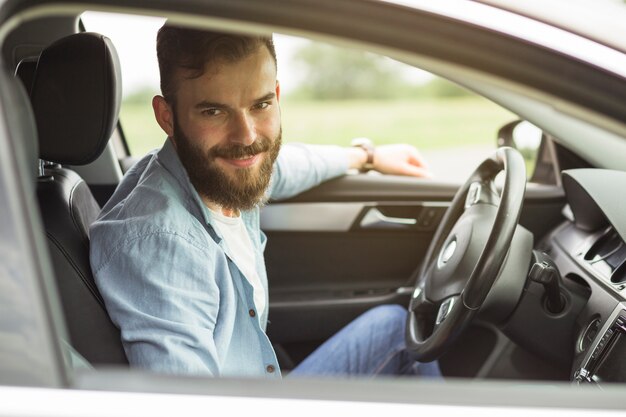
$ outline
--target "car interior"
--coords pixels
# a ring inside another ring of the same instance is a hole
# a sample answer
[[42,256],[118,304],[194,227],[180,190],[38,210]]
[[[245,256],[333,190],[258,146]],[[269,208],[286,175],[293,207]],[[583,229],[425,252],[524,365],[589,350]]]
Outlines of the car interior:
[[[445,349],[429,349],[421,358],[430,359],[435,350],[445,377],[492,379],[604,382],[623,382],[626,378],[624,338],[626,314],[620,301],[626,285],[626,221],[622,203],[602,185],[608,182],[625,185],[626,175],[619,170],[599,169],[558,138],[544,132],[532,177],[519,196],[519,220],[508,226],[508,243],[492,256],[501,258],[493,274],[494,289],[480,311],[463,316],[463,333],[445,329],[446,323],[453,324],[452,303],[441,318],[442,310],[434,307],[422,314],[417,302],[421,279],[449,245],[449,233],[467,207],[491,206],[480,242],[466,245],[483,245],[502,229],[490,227],[497,217],[496,211],[514,187],[495,182],[497,172],[514,169],[507,163],[486,162],[465,185],[397,177],[350,175],[323,184],[287,201],[273,201],[263,210],[262,227],[269,239],[265,254],[270,284],[270,324],[267,331],[286,373],[336,331],[369,308],[388,303],[406,306],[415,319],[414,338],[421,345],[435,329],[420,324],[423,319],[440,325],[439,334],[445,334]],[[3,47],[4,57],[14,68],[16,88],[23,89],[31,102],[24,115],[37,130],[38,153],[31,155],[36,178],[37,197],[70,345],[95,368],[128,365],[118,331],[109,318],[89,267],[89,227],[134,159],[128,154],[118,153],[124,135],[118,123],[122,86],[121,73],[114,45],[104,36],[91,32],[78,33],[76,17],[46,17],[24,23],[8,35]],[[499,144],[514,146],[513,134],[516,124],[500,129]],[[112,175],[104,179],[96,177],[103,164]],[[464,275],[472,275],[473,265],[462,265]],[[473,263],[480,257],[481,249],[473,249]],[[411,220],[400,225],[395,219]],[[478,181],[484,188],[471,186]]]

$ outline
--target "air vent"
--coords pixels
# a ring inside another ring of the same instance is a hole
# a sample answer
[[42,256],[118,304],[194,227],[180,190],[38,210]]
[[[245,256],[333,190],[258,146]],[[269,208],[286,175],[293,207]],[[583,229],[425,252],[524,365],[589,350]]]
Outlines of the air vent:
[[591,247],[583,258],[597,271],[606,277],[612,280],[610,281],[617,284],[626,282],[626,245],[615,229],[609,228]]
[[622,262],[622,264],[615,270],[611,276],[611,281],[616,284],[625,284],[626,282],[626,262]]

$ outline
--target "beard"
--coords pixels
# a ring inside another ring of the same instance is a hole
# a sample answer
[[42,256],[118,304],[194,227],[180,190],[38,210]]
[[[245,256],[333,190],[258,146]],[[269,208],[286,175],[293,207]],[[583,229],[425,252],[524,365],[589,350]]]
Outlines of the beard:
[[[253,144],[246,146],[238,144],[230,144],[222,146],[215,146],[208,151],[204,151],[185,135],[180,128],[177,118],[174,115],[174,135],[173,140],[176,146],[177,153],[188,174],[190,181],[200,196],[224,208],[240,211],[249,210],[263,203],[265,194],[270,182],[274,163],[280,150],[282,139],[282,128],[275,138],[271,139],[263,136],[259,137]],[[260,162],[260,167],[237,168],[229,176],[216,162],[216,158],[233,159],[245,157],[251,157],[262,152],[267,153]]]

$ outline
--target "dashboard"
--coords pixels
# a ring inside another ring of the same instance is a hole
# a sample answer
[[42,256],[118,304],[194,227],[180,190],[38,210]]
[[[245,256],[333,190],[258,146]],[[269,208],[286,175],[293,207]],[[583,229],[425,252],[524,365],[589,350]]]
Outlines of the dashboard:
[[[571,336],[567,339],[576,341],[571,356],[572,362],[571,379],[579,383],[601,384],[615,382],[626,382],[626,204],[623,192],[626,188],[626,172],[595,169],[577,169],[563,172],[563,182],[568,204],[564,212],[568,220],[551,233],[542,245],[542,249],[553,259],[561,275],[565,294],[572,307],[565,313],[571,316]],[[563,318],[553,317],[554,320],[567,323]]]

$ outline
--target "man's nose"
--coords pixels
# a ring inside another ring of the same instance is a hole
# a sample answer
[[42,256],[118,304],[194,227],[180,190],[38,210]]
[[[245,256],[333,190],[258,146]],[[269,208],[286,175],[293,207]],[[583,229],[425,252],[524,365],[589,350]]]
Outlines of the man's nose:
[[231,141],[246,146],[248,146],[255,142],[256,138],[256,131],[255,124],[253,118],[249,115],[245,113],[238,113],[233,121],[233,128],[231,134]]

